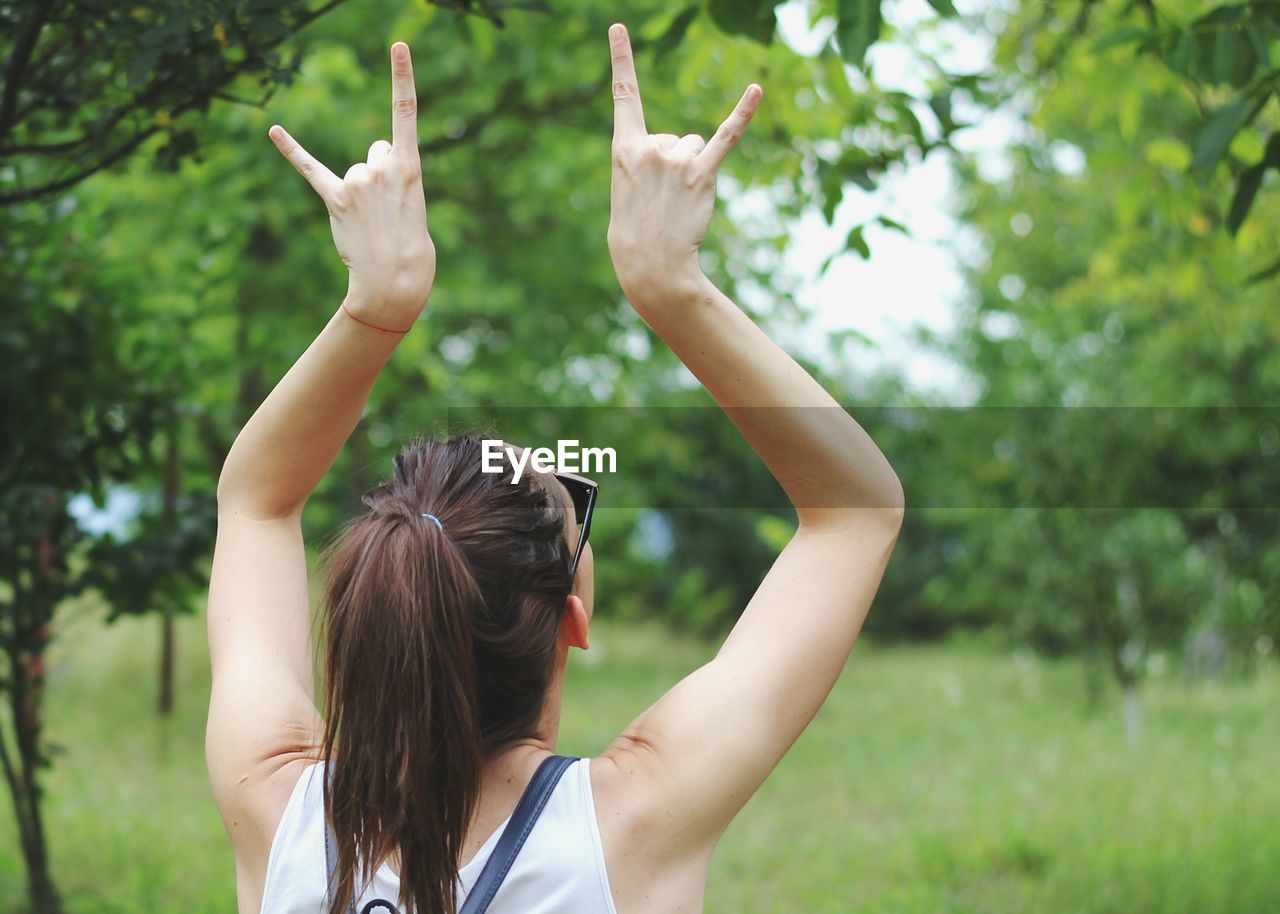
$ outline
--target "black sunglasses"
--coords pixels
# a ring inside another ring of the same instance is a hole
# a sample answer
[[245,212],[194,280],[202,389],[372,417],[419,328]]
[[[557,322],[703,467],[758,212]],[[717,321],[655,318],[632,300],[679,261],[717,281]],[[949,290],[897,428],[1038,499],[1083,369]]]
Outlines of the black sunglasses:
[[565,473],[554,473],[555,478],[564,486],[569,493],[573,502],[575,514],[575,521],[581,528],[579,540],[570,567],[570,575],[571,581],[575,576],[579,560],[589,535],[592,515],[598,492],[598,484],[594,481],[583,477]]

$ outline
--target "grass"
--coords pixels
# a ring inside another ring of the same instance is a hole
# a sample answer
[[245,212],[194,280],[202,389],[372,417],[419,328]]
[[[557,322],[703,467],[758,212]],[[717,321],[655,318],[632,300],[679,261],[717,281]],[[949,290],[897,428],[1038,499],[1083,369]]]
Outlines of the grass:
[[[1251,681],[1193,686],[1170,677],[1154,681],[1144,690],[1145,732],[1141,746],[1127,746],[1114,701],[1098,712],[1087,710],[1081,669],[1074,662],[1046,662],[977,645],[881,646],[864,642],[817,719],[727,833],[713,861],[707,912],[822,912],[1153,914],[1249,914],[1280,910],[1280,713],[1280,672],[1273,664]],[[71,914],[234,912],[232,857],[205,780],[202,741],[208,688],[202,617],[179,621],[178,713],[163,723],[153,713],[158,621],[125,620],[105,630],[87,605],[69,613],[51,660],[46,721],[52,740],[64,747],[48,777],[47,817],[55,873]],[[647,627],[599,623],[592,651],[571,666],[561,750],[586,756],[599,750],[630,718],[712,653],[713,647]],[[23,911],[24,887],[12,810],[0,799],[0,912]]]

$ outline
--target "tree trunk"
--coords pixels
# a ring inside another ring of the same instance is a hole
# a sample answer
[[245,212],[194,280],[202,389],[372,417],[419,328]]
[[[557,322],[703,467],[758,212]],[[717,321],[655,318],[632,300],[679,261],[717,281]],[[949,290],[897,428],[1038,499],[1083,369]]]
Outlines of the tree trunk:
[[1130,746],[1137,747],[1141,742],[1143,729],[1142,712],[1137,685],[1129,682],[1122,689],[1122,705],[1126,736]]
[[1142,715],[1138,689],[1141,678],[1125,661],[1122,655],[1123,649],[1118,638],[1113,638],[1109,652],[1113,673],[1121,689],[1122,701],[1122,713],[1127,741],[1131,747],[1136,747],[1142,740]]
[[[162,514],[164,526],[172,530],[177,520],[177,506],[181,481],[181,458],[178,419],[171,413],[167,437],[165,479],[162,497]],[[176,607],[162,607],[161,653],[159,675],[158,712],[163,717],[171,716],[174,705],[175,650],[174,641],[174,614]]]
[[9,672],[8,690],[16,751],[16,760],[10,751],[5,733],[0,728],[0,762],[13,802],[27,876],[28,890],[33,914],[61,914],[61,903],[50,873],[47,847],[40,805],[42,791],[39,782],[41,721],[40,716],[45,651],[50,638],[49,620],[53,607],[38,605],[42,601],[55,598],[38,585],[42,578],[47,579],[53,575],[52,540],[45,534],[40,536],[36,552],[36,586],[25,593],[15,585],[12,600],[14,626],[4,646]]
[[1097,656],[1097,652],[1092,650],[1085,653],[1080,666],[1083,677],[1086,709],[1091,713],[1097,713],[1102,709],[1104,698],[1104,688],[1108,673],[1107,668],[1103,660]]
[[162,616],[161,649],[158,698],[158,712],[163,717],[170,717],[173,711],[174,647],[173,616],[167,612]]

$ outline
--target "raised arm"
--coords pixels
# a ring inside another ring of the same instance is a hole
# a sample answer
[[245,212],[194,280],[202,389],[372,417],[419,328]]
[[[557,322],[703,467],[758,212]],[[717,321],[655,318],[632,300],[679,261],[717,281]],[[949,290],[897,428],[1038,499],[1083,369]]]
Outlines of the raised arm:
[[713,395],[797,507],[798,527],[713,661],[684,680],[626,729],[609,754],[634,776],[638,795],[647,797],[649,821],[641,809],[632,839],[647,855],[671,862],[709,852],[716,839],[816,713],[845,664],[880,581],[900,527],[904,497],[896,475],[871,439],[828,393],[703,275],[696,255],[714,208],[716,172],[751,120],[764,93],[751,84],[728,118],[707,143],[695,135],[648,134],[626,30],[615,25],[609,34],[614,67],[615,120],[611,220],[607,239],[619,281],[629,301]]
[[435,279],[435,248],[428,232],[416,127],[416,94],[408,46],[398,42],[392,50],[393,141],[378,140],[369,147],[367,162],[352,164],[341,180],[303,148],[278,124],[268,132],[277,147],[319,194],[329,213],[336,249],[350,271],[347,294],[333,318],[244,427],[227,457],[218,486],[219,504],[255,517],[279,517],[297,514],[336,457],[360,417],[372,385],[400,339],[421,312]]
[[227,458],[218,483],[218,529],[209,592],[208,629],[213,679],[205,750],[214,793],[234,845],[241,872],[241,910],[257,910],[245,891],[261,890],[261,874],[275,826],[289,792],[281,770],[315,750],[322,726],[314,705],[307,577],[300,519],[303,505],[333,462],[360,417],[377,375],[426,303],[435,275],[435,250],[428,233],[416,132],[416,95],[408,46],[398,42],[392,49],[393,142],[378,140],[369,149],[367,161],[350,166],[341,180],[309,154],[279,125],[268,132],[280,151],[309,182],[327,206],[337,250],[350,271],[347,294],[319,334],[242,429]]

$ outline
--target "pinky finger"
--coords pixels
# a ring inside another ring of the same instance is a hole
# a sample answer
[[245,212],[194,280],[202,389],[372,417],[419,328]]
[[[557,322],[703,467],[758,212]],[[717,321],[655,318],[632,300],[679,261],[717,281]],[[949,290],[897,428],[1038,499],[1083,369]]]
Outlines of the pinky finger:
[[327,204],[333,197],[341,185],[341,180],[307,151],[281,126],[275,124],[269,131],[269,135],[279,150]]
[[749,85],[733,111],[717,130],[697,157],[711,171],[717,170],[745,131],[758,107],[759,102],[763,94],[761,87],[754,83]]

